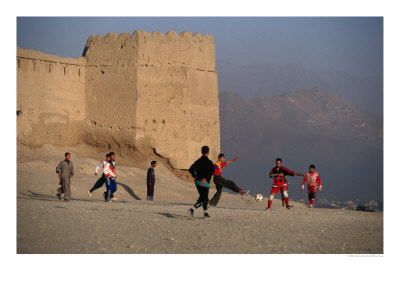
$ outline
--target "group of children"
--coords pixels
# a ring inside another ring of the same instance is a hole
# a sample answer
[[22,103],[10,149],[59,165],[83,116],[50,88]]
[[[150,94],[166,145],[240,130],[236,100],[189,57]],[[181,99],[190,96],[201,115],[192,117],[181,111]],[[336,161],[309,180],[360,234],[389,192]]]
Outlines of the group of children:
[[[94,174],[97,175],[99,169],[102,168],[103,170],[102,176],[98,179],[94,185],[88,192],[89,197],[91,197],[93,192],[97,189],[101,187],[106,183],[106,192],[104,192],[104,196],[105,202],[112,202],[112,200],[117,200],[114,194],[117,190],[117,186],[116,179],[117,175],[115,169],[115,154],[116,153],[112,152],[106,155],[106,159],[98,164],[95,169]],[[146,182],[147,186],[147,200],[153,201],[155,178],[155,174],[154,169],[157,165],[157,161],[152,161],[150,167],[147,172],[147,178]]]
[[[222,192],[223,187],[227,188],[244,196],[248,195],[249,191],[245,192],[232,181],[222,177],[222,169],[229,164],[238,160],[237,156],[231,161],[226,161],[224,153],[218,154],[218,160],[215,164],[208,158],[209,154],[209,146],[203,146],[201,150],[202,156],[198,159],[190,166],[189,171],[193,178],[196,187],[199,194],[199,198],[192,208],[188,209],[189,216],[193,218],[196,208],[203,207],[204,219],[212,218],[208,212],[208,207],[215,207],[219,202]],[[303,190],[306,182],[308,185],[309,208],[313,207],[317,191],[322,189],[321,179],[315,169],[315,165],[309,165],[309,171],[305,175],[290,170],[282,166],[282,158],[276,158],[276,166],[270,170],[269,177],[273,179],[273,183],[266,210],[271,211],[272,201],[277,193],[281,191],[282,197],[282,205],[289,209],[293,206],[289,204],[288,184],[285,176],[304,176],[301,189]],[[114,151],[106,154],[106,159],[98,164],[94,171],[95,176],[101,168],[102,170],[102,175],[88,192],[90,198],[93,192],[105,184],[107,189],[104,195],[105,202],[109,203],[116,199],[113,194],[117,191],[115,155]],[[58,190],[57,196],[61,201],[61,194],[65,194],[64,201],[68,201],[71,197],[70,186],[70,179],[74,175],[73,166],[70,153],[65,153],[65,159],[57,166],[56,171],[59,177],[61,186]],[[157,161],[151,161],[151,167],[148,169],[146,182],[147,188],[147,200],[152,201],[153,199],[155,182],[155,174],[154,169],[157,165]],[[208,198],[210,183],[212,176],[217,190],[210,201]]]
[[[218,161],[213,164],[209,157],[209,146],[203,146],[201,150],[202,156],[191,165],[189,171],[194,179],[195,184],[199,194],[199,198],[192,208],[188,209],[189,216],[193,218],[195,210],[202,206],[205,219],[211,218],[208,212],[209,206],[216,206],[221,196],[222,188],[225,187],[244,196],[248,195],[249,191],[245,192],[232,181],[222,177],[222,168],[238,159],[237,157],[230,161],[225,161],[225,154],[218,154]],[[282,205],[289,209],[293,206],[289,204],[288,185],[285,176],[304,176],[301,189],[304,190],[304,186],[307,181],[308,187],[308,195],[310,203],[309,207],[312,208],[314,206],[314,202],[318,188],[322,191],[321,179],[315,169],[315,165],[310,165],[309,172],[304,175],[290,170],[282,166],[282,158],[277,158],[275,167],[270,170],[269,177],[274,179],[268,202],[267,211],[271,211],[272,201],[277,193],[281,191],[282,197]],[[208,194],[210,186],[210,180],[213,175],[217,191],[210,201],[208,199]]]

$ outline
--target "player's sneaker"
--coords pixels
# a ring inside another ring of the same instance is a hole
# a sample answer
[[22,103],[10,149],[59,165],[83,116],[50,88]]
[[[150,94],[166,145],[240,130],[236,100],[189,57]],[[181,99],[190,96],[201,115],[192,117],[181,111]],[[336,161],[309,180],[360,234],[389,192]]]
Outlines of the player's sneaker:
[[240,189],[239,192],[243,198],[244,197],[246,196],[251,192],[249,190],[245,192],[244,193],[242,189]]
[[212,218],[208,213],[204,213],[204,217],[202,218],[207,219],[211,219]]
[[309,207],[312,208],[313,208],[313,204],[310,204]]
[[188,213],[191,218],[195,217],[194,216],[194,210],[195,209],[191,208],[187,210]]
[[290,205],[286,206],[287,209],[291,209],[293,206],[294,205]]
[[119,200],[115,197],[112,197],[111,200]]
[[57,193],[56,196],[58,199],[59,200],[61,201],[61,194]]
[[89,190],[88,192],[88,196],[91,197],[92,195],[92,194]]

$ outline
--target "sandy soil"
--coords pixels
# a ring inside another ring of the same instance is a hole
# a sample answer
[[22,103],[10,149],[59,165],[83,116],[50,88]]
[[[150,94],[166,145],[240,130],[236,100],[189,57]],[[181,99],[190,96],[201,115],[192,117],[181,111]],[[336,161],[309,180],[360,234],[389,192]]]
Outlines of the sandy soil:
[[[265,213],[266,201],[256,202],[252,196],[244,198],[224,192],[218,208],[210,208],[211,220],[202,220],[202,209],[197,209],[194,220],[188,217],[187,211],[197,200],[197,191],[192,183],[183,181],[174,176],[169,169],[161,164],[156,168],[156,179],[155,202],[146,201],[145,170],[146,161],[137,165],[131,164],[119,165],[117,160],[118,183],[117,200],[111,203],[104,203],[100,193],[106,188],[95,191],[92,197],[88,196],[87,191],[97,179],[93,172],[95,166],[102,157],[85,146],[62,148],[47,145],[38,150],[32,150],[18,144],[17,183],[17,253],[334,253],[357,254],[383,254],[383,212],[374,213],[345,210],[316,208],[310,209],[302,203],[293,202],[294,206],[291,211],[283,208],[279,199],[274,201],[271,214]],[[72,184],[72,200],[68,202],[59,202],[55,196],[58,182],[55,172],[55,168],[66,150],[70,150],[75,168],[75,174]],[[216,191],[211,189],[210,196]]]

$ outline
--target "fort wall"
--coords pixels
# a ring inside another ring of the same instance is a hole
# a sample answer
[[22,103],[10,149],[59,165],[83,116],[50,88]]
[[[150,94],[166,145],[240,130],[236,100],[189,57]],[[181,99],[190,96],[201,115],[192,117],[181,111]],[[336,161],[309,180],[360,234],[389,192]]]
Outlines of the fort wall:
[[[209,35],[193,34],[189,32],[176,33],[172,31],[166,33],[137,31],[132,34],[128,33],[90,36],[85,47],[83,57],[75,59],[60,58],[28,50],[18,49],[17,62],[18,66],[18,104],[22,110],[22,117],[30,109],[29,118],[18,118],[18,140],[28,144],[34,143],[29,137],[39,135],[38,130],[46,129],[46,140],[56,144],[62,143],[69,144],[82,142],[127,153],[133,151],[143,152],[152,151],[168,159],[173,167],[179,169],[187,169],[198,156],[202,145],[210,145],[212,159],[218,155],[220,147],[219,109],[217,75],[215,68],[215,53],[213,37]],[[74,127],[71,134],[56,137],[57,133],[65,131],[66,125]],[[36,70],[32,71],[32,64],[41,57],[40,73]],[[47,115],[52,121],[51,126],[45,120]],[[43,139],[39,139],[36,144],[43,143]],[[34,124],[30,130],[28,124]],[[73,76],[78,71],[80,76]]]
[[37,147],[47,143],[59,145],[70,145],[84,142],[82,131],[86,111],[84,90],[85,86],[85,58],[62,58],[35,51],[17,48],[17,141],[27,145]]

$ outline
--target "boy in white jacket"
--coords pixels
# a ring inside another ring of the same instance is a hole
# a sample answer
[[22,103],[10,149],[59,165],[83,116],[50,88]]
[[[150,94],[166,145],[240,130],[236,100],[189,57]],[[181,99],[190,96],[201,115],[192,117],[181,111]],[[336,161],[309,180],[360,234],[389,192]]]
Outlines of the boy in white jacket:
[[[88,192],[89,197],[91,197],[93,192],[101,187],[105,184],[105,176],[103,172],[102,171],[102,176],[98,179],[94,185]],[[94,175],[97,175],[99,169],[104,169],[104,167],[107,162],[110,158],[110,156],[107,152],[106,157],[106,159],[98,164],[95,169],[94,171]]]

